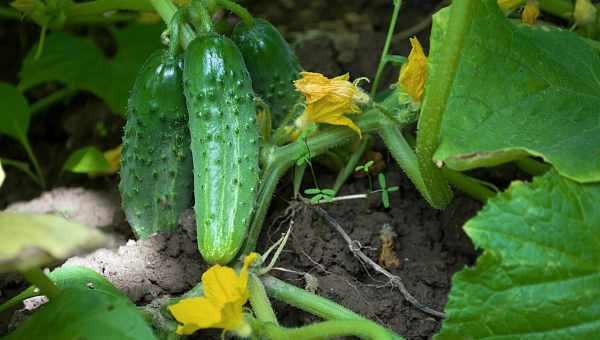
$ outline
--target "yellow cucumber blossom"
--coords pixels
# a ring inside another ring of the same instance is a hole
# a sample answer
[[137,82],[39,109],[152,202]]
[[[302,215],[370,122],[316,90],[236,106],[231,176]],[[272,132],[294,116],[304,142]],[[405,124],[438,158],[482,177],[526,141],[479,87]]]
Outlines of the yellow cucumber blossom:
[[420,103],[422,99],[424,91],[425,83],[427,76],[427,58],[424,53],[423,49],[417,38],[412,37],[410,41],[412,48],[406,63],[402,66],[398,82],[401,89],[407,93],[415,103]]
[[251,329],[243,316],[243,306],[249,299],[248,280],[248,269],[251,263],[257,258],[258,254],[252,252],[244,258],[243,266],[238,276],[231,267],[215,265],[202,274],[204,296],[184,299],[168,307],[170,312],[180,324],[176,330],[177,334],[189,335],[200,329],[217,328],[233,332],[240,336],[246,337],[251,334]]
[[597,10],[590,0],[577,0],[575,4],[573,15],[574,19],[578,26],[585,26],[596,22]]
[[522,4],[524,0],[497,0],[497,3],[501,10],[506,14],[510,13],[516,9]]
[[521,21],[526,24],[533,25],[535,24],[538,16],[539,16],[540,12],[538,2],[535,0],[528,0],[526,5],[525,6],[521,15]]
[[297,90],[304,94],[306,101],[306,108],[302,115],[294,122],[299,129],[304,129],[313,123],[322,123],[347,126],[361,135],[361,131],[352,120],[343,115],[353,113],[362,113],[358,104],[365,104],[369,102],[369,96],[358,87],[356,81],[353,83],[349,81],[349,73],[330,79],[319,73],[307,72],[301,72],[302,78],[293,82]]

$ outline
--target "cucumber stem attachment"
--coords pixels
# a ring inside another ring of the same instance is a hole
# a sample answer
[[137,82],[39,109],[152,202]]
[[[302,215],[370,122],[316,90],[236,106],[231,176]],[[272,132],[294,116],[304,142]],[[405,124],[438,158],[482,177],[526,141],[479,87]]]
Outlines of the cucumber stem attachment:
[[240,17],[245,24],[250,27],[254,25],[254,19],[247,9],[240,5],[232,1],[228,0],[213,0],[216,4],[230,11]]

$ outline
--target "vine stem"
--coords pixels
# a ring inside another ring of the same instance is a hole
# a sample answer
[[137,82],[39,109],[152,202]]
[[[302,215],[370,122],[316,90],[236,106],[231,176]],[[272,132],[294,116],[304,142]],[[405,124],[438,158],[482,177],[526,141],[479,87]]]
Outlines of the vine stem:
[[23,276],[25,277],[27,281],[39,288],[41,293],[46,296],[50,299],[57,297],[61,293],[61,289],[38,267],[34,267],[29,269],[22,271]]
[[539,5],[542,10],[546,12],[559,17],[566,20],[572,20],[572,16],[574,8],[573,6],[573,2],[568,0],[538,0]]
[[433,155],[437,148],[439,143],[442,115],[446,108],[466,36],[470,30],[473,19],[482,1],[472,1],[454,1],[451,7],[448,27],[438,60],[444,61],[435,66],[437,71],[430,75],[423,104],[418,123],[416,150],[419,166],[432,206],[436,208],[443,208],[449,204],[452,199],[452,192],[441,170],[433,163]]
[[78,89],[70,87],[68,87],[58,90],[43,98],[37,101],[30,106],[30,114],[33,115],[38,113],[44,110],[58,102],[73,95],[78,92]]
[[264,286],[261,281],[256,274],[252,273],[249,277],[248,287],[249,289],[249,300],[255,315],[260,321],[265,322],[269,322],[278,325],[278,321],[275,313],[270,302],[266,292]]
[[77,3],[69,7],[66,13],[67,17],[89,15],[97,15],[112,11],[118,10],[153,11],[152,0],[97,0],[95,1]]
[[[366,319],[354,312],[332,301],[282,281],[272,276],[267,275],[261,277],[262,281],[269,296],[317,316],[326,320],[366,321],[383,332],[387,333],[387,338],[396,339],[402,339],[398,334],[386,329],[372,321]],[[287,339],[295,339],[299,337],[291,337]],[[349,328],[357,327],[348,325]]]
[[366,320],[335,320],[320,322],[297,328],[286,328],[270,323],[266,323],[254,322],[253,331],[261,338],[265,338],[275,340],[283,340],[296,339],[311,340],[335,338],[343,336],[356,336],[363,339],[380,340],[393,339],[385,329],[370,321]]
[[215,0],[215,3],[223,7],[232,12],[242,19],[245,24],[250,27],[254,25],[254,19],[247,9],[236,3],[232,1],[228,0]]
[[35,171],[42,188],[46,188],[46,182],[43,173],[36,157],[26,137],[21,140],[21,142],[29,158],[33,164]]
[[[271,146],[261,152],[261,164],[265,165],[261,184],[256,202],[256,209],[249,230],[242,254],[246,254],[251,252],[255,249],[257,241],[273,195],[279,180],[286,172],[289,168],[295,164],[295,161],[304,155],[308,146],[312,157],[318,156],[333,147],[349,141],[356,136],[356,132],[345,127],[334,127],[321,133],[306,139],[306,141],[299,140],[294,143],[279,147]],[[380,128],[380,123],[383,119],[383,115],[377,110],[373,109],[365,113],[355,121],[364,134]]]
[[380,80],[382,73],[384,68],[387,63],[387,57],[392,38],[394,33],[399,12],[402,4],[402,0],[394,0],[394,7],[391,20],[389,25],[387,34],[384,46],[378,65],[374,81],[370,93],[371,97],[375,96]]

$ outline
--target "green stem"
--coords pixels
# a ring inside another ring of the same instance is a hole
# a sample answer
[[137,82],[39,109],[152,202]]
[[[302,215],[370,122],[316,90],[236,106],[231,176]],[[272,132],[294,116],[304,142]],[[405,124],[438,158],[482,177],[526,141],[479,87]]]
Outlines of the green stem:
[[550,165],[527,157],[519,160],[515,161],[516,165],[523,171],[533,176],[539,176],[544,174],[553,167]]
[[539,5],[541,9],[545,12],[556,16],[566,20],[572,20],[572,14],[574,9],[572,1],[568,0],[538,0]]
[[260,280],[256,275],[252,273],[249,277],[248,287],[249,289],[249,300],[255,315],[260,321],[274,323],[272,324],[278,325],[278,321],[265,290],[264,286]]
[[400,130],[395,126],[391,124],[383,124],[383,126],[380,130],[379,133],[392,155],[402,169],[411,180],[417,189],[428,202],[433,205],[424,182],[415,153],[403,136]]
[[36,157],[32,150],[30,145],[26,137],[20,142],[26,151],[27,154],[34,167],[36,173],[39,181],[41,184],[42,188],[46,188],[46,184],[44,176],[40,166]]
[[[326,320],[367,320],[354,312],[332,301],[301,289],[271,276],[262,276],[262,281],[269,296],[317,316]],[[401,339],[401,337],[391,331],[387,330],[385,331],[395,339]],[[368,321],[374,324],[372,321]]]
[[41,112],[55,104],[73,95],[78,92],[78,89],[67,87],[54,92],[47,96],[37,101],[30,106],[30,114],[34,115]]
[[263,174],[263,177],[256,203],[256,210],[251,223],[242,254],[247,254],[254,251],[264,221],[269,208],[272,197],[280,178],[281,178],[290,167],[286,165],[281,165],[277,166],[271,166],[266,169]]
[[88,15],[97,15],[112,11],[121,10],[148,11],[153,11],[152,0],[97,0],[95,1],[76,3],[69,8],[66,13],[68,18],[69,17]]
[[56,297],[61,293],[61,289],[46,275],[44,273],[39,267],[34,267],[29,269],[22,271],[22,273],[26,280],[37,287],[43,295],[47,296],[50,300]]
[[0,305],[0,313],[1,313],[19,304],[23,301],[29,298],[39,295],[35,290],[35,286],[31,286],[26,289],[17,295],[4,302],[4,303]]
[[275,340],[281,340],[298,339],[307,340],[328,339],[346,336],[355,336],[363,339],[380,340],[393,339],[386,329],[368,320],[333,320],[316,323],[301,327],[295,328],[286,328],[270,323],[266,323],[254,322],[253,330],[258,337]]
[[452,170],[447,168],[443,168],[442,171],[447,180],[451,183],[452,186],[470,196],[484,203],[490,198],[495,196],[497,193],[484,185],[478,180],[468,176],[458,171]]
[[307,165],[307,163],[302,163],[301,165],[297,165],[294,167],[293,186],[293,197],[297,197],[299,195],[302,182],[305,172]]
[[249,27],[254,25],[254,19],[247,9],[236,3],[232,1],[228,0],[215,0],[215,3],[224,8],[232,12],[242,19],[245,25],[249,26]]
[[[174,16],[178,9],[170,0],[149,0],[151,4],[166,25],[169,25]],[[184,49],[188,46],[190,42],[194,40],[196,36],[193,30],[186,24],[181,23],[184,26],[180,28],[180,35],[181,43]]]
[[195,28],[197,32],[209,32],[213,31],[213,25],[211,16],[204,4],[204,2],[197,1],[193,1],[189,8],[189,13],[192,24]]
[[440,137],[440,130],[442,119],[452,87],[454,78],[459,64],[462,48],[474,17],[482,1],[456,1],[452,3],[445,40],[440,53],[439,60],[443,60],[428,80],[427,92],[423,104],[418,123],[417,145],[416,151],[420,169],[433,207],[442,208],[448,205],[452,198],[452,193],[441,171],[433,162],[433,155],[438,146]]
[[4,19],[8,19],[19,20],[23,17],[22,16],[20,12],[12,8],[4,7],[0,7],[0,17]]
[[364,153],[369,146],[372,140],[370,136],[364,135],[357,149],[353,152],[351,156],[344,166],[340,171],[336,179],[333,189],[335,191],[336,195],[342,186],[354,171]]
[[[491,189],[492,185],[478,179],[466,175],[458,171],[452,170],[448,168],[442,168],[442,172],[450,184],[457,189],[473,198],[483,202],[485,202],[496,194],[496,191]],[[404,135],[407,142],[411,147],[414,147],[416,142],[415,138],[412,134],[408,133]]]
[[[265,169],[262,176],[262,183],[258,195],[256,203],[256,209],[248,234],[242,254],[246,254],[254,250],[275,189],[279,180],[291,166],[295,164],[295,161],[305,154],[307,145],[310,151],[312,157],[316,157],[331,148],[351,140],[356,137],[356,132],[345,127],[334,127],[319,134],[308,138],[306,144],[302,141],[297,141],[291,144],[279,147],[271,147],[261,153],[261,164],[264,164]],[[357,119],[356,123],[365,134],[379,128],[379,123],[383,118],[382,114],[377,110],[370,110]]]
[[402,4],[402,0],[394,0],[394,7],[391,20],[389,25],[385,43],[382,52],[377,69],[374,81],[370,93],[371,97],[375,96],[380,80],[383,70],[387,62],[387,57],[392,38],[394,33],[399,12]]

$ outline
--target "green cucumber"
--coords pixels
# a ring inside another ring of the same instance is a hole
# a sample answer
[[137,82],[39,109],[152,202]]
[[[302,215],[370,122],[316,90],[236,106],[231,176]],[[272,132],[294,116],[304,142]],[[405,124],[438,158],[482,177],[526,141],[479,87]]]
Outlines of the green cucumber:
[[121,158],[121,179],[119,187],[122,199],[122,203],[127,219],[138,237],[144,238],[157,232],[176,228],[180,213],[190,206],[193,190],[192,158],[190,148],[190,136],[188,128],[188,118],[182,82],[182,58],[174,56],[166,50],[161,50],[152,54],[146,61],[137,77],[129,98],[127,117],[123,140],[123,148]]
[[298,79],[302,68],[295,53],[277,29],[270,23],[263,19],[256,18],[253,25],[248,25],[243,22],[238,23],[234,28],[232,38],[241,51],[252,78],[254,92],[269,105],[272,115],[273,127],[277,127],[289,118],[293,117],[296,104],[303,102],[303,96],[294,88],[293,81]]
[[191,133],[194,170],[195,206],[198,248],[204,259],[210,263],[226,264],[235,257],[245,239],[253,210],[258,182],[258,132],[252,82],[241,53],[231,40],[213,33],[205,33],[189,44],[185,53],[184,80],[184,88],[189,114],[189,128]]

